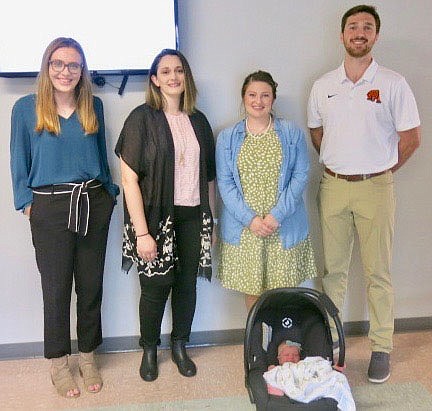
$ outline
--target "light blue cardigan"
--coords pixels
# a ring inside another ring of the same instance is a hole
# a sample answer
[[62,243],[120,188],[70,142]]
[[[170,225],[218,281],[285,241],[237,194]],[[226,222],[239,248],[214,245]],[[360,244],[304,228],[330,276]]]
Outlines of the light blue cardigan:
[[[272,216],[280,223],[279,231],[283,248],[291,248],[307,237],[308,233],[308,220],[303,195],[308,181],[309,161],[307,146],[303,131],[292,122],[277,118],[274,122],[274,127],[282,146],[282,163],[278,186],[277,203],[271,211]],[[256,214],[245,201],[241,185],[237,164],[238,156],[246,135],[245,124],[244,120],[231,127],[222,130],[217,138],[216,149],[216,160],[217,182],[223,205],[220,217],[220,234],[222,241],[235,245],[239,244],[243,228],[249,226]]]

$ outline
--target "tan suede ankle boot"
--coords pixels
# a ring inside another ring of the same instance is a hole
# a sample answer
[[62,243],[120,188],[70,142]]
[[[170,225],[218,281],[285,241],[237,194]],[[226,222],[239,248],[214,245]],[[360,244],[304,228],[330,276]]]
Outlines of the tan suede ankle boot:
[[91,393],[96,393],[100,391],[102,387],[103,383],[102,379],[96,364],[95,359],[94,352],[87,353],[79,352],[79,367],[80,373],[84,380],[84,384],[87,391]]
[[80,394],[78,387],[72,376],[68,363],[68,356],[67,355],[57,358],[53,358],[51,364],[51,380],[57,391],[61,396],[68,398],[74,398],[79,396]]

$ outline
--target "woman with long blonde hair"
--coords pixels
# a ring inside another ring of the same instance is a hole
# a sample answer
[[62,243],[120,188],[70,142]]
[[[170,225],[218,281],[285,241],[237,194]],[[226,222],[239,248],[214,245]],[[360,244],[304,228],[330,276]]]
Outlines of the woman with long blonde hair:
[[35,248],[37,265],[41,275],[44,309],[44,356],[52,360],[51,373],[52,382],[60,395],[70,398],[79,396],[80,392],[69,367],[68,357],[71,353],[70,320],[70,308],[72,285],[74,280],[77,297],[77,332],[79,355],[79,370],[84,379],[85,389],[92,393],[99,392],[102,387],[102,379],[95,363],[93,352],[102,341],[101,319],[102,281],[109,224],[118,188],[112,181],[107,159],[103,109],[102,101],[92,95],[90,76],[82,47],[74,39],[61,37],[52,41],[45,50],[37,82],[37,93],[20,98],[13,107],[11,130],[11,170],[15,208],[22,211],[30,220],[33,244]]

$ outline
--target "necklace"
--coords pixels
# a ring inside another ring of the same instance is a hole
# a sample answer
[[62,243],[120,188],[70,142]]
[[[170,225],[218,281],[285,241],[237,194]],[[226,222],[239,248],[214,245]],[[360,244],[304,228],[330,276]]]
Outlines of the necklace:
[[181,149],[179,161],[179,164],[182,166],[184,166],[185,162],[185,154],[184,156],[185,150],[185,143],[184,145]]
[[266,134],[269,130],[271,126],[272,122],[272,117],[270,114],[269,122],[266,128],[261,131],[262,132],[255,133],[255,134],[250,131],[248,124],[248,117],[246,117],[246,129],[248,133],[254,137],[255,137],[260,134]]
[[175,149],[178,149],[179,153],[179,165],[184,167],[185,163],[185,157],[187,147],[188,131],[185,123],[187,116],[182,112],[178,115],[167,113],[167,117],[173,136]]

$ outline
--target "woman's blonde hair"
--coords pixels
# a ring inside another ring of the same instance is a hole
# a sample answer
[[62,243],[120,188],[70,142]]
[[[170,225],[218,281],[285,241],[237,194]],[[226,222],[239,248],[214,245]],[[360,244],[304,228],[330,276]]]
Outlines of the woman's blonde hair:
[[157,110],[163,110],[166,104],[165,99],[160,90],[153,82],[151,78],[153,75],[157,77],[157,72],[160,61],[164,56],[171,55],[179,57],[184,71],[184,83],[185,89],[181,96],[180,105],[180,110],[190,115],[196,110],[195,105],[196,104],[197,90],[189,64],[183,54],[176,50],[172,49],[163,49],[155,58],[148,73],[148,86],[146,92],[146,103],[153,108]]
[[75,89],[76,111],[79,120],[86,134],[92,134],[97,132],[99,127],[93,104],[93,100],[91,80],[82,46],[76,40],[69,38],[60,37],[53,40],[48,46],[45,51],[42,59],[41,68],[37,78],[36,117],[37,117],[35,131],[40,133],[44,130],[57,135],[60,133],[60,123],[54,98],[54,87],[49,76],[49,67],[52,54],[59,48],[73,48],[80,54],[82,61],[82,67],[80,79]]

